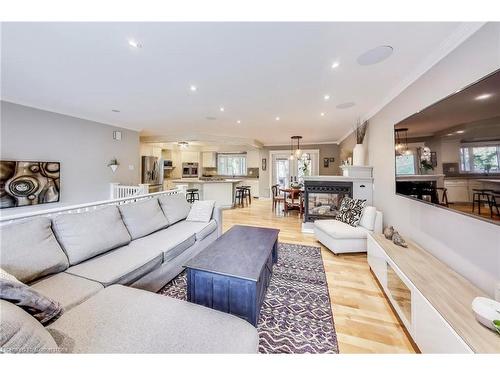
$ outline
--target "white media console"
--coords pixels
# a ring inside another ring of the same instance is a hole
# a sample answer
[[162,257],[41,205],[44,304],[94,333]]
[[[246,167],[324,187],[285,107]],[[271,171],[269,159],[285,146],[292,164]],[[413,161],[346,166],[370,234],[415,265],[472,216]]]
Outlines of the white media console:
[[486,296],[483,292],[429,253],[410,241],[408,248],[399,247],[378,233],[368,236],[367,252],[369,265],[397,314],[418,347],[422,353],[500,353],[500,336],[480,324],[474,317],[471,307],[472,300],[478,296]]

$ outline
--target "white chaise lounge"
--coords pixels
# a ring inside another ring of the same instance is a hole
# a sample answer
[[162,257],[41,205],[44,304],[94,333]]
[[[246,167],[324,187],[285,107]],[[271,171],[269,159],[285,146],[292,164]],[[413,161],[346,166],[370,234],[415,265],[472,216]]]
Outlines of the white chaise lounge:
[[368,233],[382,233],[383,220],[382,213],[372,206],[368,206],[364,208],[359,225],[355,227],[337,220],[318,220],[314,222],[314,232],[316,239],[320,242],[335,254],[344,253],[363,252],[367,252],[367,237]]

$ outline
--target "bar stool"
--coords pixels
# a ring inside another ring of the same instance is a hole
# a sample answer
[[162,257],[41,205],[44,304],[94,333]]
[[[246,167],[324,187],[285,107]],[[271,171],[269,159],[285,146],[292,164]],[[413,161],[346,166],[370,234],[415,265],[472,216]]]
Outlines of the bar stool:
[[500,191],[492,191],[490,201],[491,199],[491,208],[490,206],[491,213],[490,217],[493,218],[493,206],[496,210],[496,215],[499,216],[500,216],[499,208],[500,198]]
[[478,206],[478,213],[480,216],[481,212],[481,205],[487,203],[492,215],[492,207],[491,198],[490,200],[492,190],[488,189],[472,189],[473,193],[473,200],[472,213],[476,212],[475,211],[475,205],[477,202]]
[[247,185],[242,186],[241,187],[244,191],[243,195],[243,199],[245,199],[245,201],[248,201],[248,204],[251,204],[251,187]]
[[235,190],[235,204],[244,207],[244,201],[245,191],[243,187],[239,186],[237,186]]
[[186,189],[186,198],[189,203],[193,203],[195,200],[199,200],[199,189],[195,188],[189,188],[191,189]]
[[[442,191],[442,200],[438,203],[447,207],[449,207],[449,204],[447,194],[447,188],[441,187],[443,188],[439,187],[435,189],[438,191]],[[439,200],[439,197],[438,198]]]

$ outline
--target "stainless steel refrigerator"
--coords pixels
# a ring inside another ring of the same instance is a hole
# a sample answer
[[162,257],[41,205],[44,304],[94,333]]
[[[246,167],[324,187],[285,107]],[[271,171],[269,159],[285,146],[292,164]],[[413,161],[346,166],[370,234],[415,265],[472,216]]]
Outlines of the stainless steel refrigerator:
[[163,190],[164,175],[163,174],[163,163],[162,159],[157,157],[151,156],[142,156],[142,176],[141,180],[142,184],[149,184],[149,193],[161,191]]

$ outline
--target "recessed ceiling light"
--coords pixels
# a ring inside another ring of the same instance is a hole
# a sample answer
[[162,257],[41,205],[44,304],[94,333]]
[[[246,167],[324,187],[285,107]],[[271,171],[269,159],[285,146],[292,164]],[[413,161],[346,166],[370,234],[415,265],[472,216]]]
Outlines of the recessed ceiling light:
[[112,109],[112,112],[118,113],[121,111],[117,109]]
[[280,121],[280,117],[278,116],[276,117],[275,118],[276,121]]
[[485,94],[480,95],[476,97],[475,96],[475,100],[484,100],[489,98],[494,94],[489,93],[485,93]]
[[338,61],[336,61],[332,63],[331,68],[334,69],[338,68],[340,64]]
[[330,99],[330,95],[329,94],[325,94],[324,96],[324,100],[327,101]]
[[379,46],[367,51],[359,56],[357,59],[358,64],[363,65],[371,65],[379,63],[388,58],[393,52],[393,47],[386,45],[382,45],[384,46]]
[[355,104],[354,102],[346,102],[344,103],[339,104],[335,107],[338,109],[345,109],[350,108],[356,105]]
[[190,85],[190,91],[195,92],[197,91],[197,87],[194,85]]
[[462,130],[459,130],[455,132],[458,134],[462,134],[466,131]]
[[237,124],[241,124],[241,120],[237,120],[237,122],[236,120]]
[[323,113],[322,111],[320,114],[321,117],[324,117],[325,115],[324,111]]
[[447,136],[453,136],[453,133],[448,133]]
[[224,112],[225,110],[225,108],[223,107],[221,107],[219,108],[220,112]]
[[129,46],[133,48],[142,48],[142,44],[139,42],[133,39],[129,39],[128,42]]

